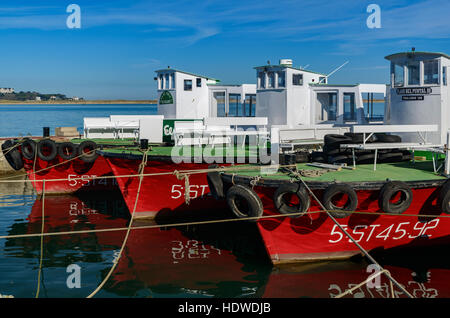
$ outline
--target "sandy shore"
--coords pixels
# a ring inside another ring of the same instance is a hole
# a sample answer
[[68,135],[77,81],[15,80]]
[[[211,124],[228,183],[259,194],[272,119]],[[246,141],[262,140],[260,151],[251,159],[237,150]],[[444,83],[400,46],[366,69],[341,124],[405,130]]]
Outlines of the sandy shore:
[[72,101],[20,101],[0,100],[0,105],[9,105],[13,104],[18,105],[58,105],[62,104],[73,105],[82,105],[103,104],[155,104],[158,102],[155,100],[94,100]]

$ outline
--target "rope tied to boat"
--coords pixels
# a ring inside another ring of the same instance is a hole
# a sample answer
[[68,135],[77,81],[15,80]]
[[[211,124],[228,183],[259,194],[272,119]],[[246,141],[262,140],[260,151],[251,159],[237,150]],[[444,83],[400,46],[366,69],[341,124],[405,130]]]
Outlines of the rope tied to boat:
[[262,177],[263,176],[259,175],[255,177],[250,180],[250,184],[252,187],[253,190],[254,186],[256,186],[262,178]]
[[185,184],[184,185],[184,192],[185,204],[188,205],[190,204],[190,185],[189,174],[187,173],[181,173],[177,170],[176,169],[173,173],[179,181],[184,180]]
[[150,149],[147,149],[144,154],[142,161],[140,165],[139,182],[135,201],[133,210],[131,214],[130,222],[127,228],[127,231],[123,242],[121,248],[116,256],[113,261],[113,265],[110,270],[106,276],[100,284],[92,293],[87,296],[87,298],[91,298],[97,294],[101,290],[108,280],[117,266],[122,255],[132,228],[133,223],[138,201],[139,200],[140,192],[144,175],[144,169],[146,165],[147,161],[147,155]]
[[328,172],[333,171],[330,169],[323,169],[319,170],[313,169],[306,169],[296,170],[285,168],[279,170],[286,172],[291,177],[290,182],[292,183],[302,176],[305,177],[319,177]]

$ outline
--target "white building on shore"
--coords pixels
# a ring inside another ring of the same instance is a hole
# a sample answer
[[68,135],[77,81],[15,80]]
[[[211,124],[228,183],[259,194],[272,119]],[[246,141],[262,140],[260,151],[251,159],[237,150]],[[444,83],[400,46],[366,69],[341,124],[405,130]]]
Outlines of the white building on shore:
[[12,88],[0,88],[0,93],[3,94],[9,94],[14,93],[14,89]]

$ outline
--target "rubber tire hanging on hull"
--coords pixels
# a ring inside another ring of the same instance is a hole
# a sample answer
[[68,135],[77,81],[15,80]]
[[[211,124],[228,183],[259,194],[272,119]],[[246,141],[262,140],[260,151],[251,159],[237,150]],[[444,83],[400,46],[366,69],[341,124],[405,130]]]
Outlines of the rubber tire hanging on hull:
[[[58,145],[58,155],[64,160],[70,160],[76,157],[78,152],[78,148],[77,145],[76,145],[71,142],[63,142]],[[66,150],[69,150],[67,154]]]
[[[303,215],[308,211],[310,204],[310,199],[308,194],[305,188],[302,184],[296,183],[286,183],[277,188],[274,194],[273,201],[276,208],[280,214],[296,214],[294,215],[290,215],[291,218],[295,218],[299,217]],[[289,205],[283,197],[288,194],[291,194],[296,196],[300,204],[293,205]]]
[[10,149],[15,146],[17,142],[12,140],[6,140],[2,145],[2,151],[5,158],[9,164],[13,169],[17,171],[23,168],[24,165],[20,152],[16,146],[14,149]]
[[[382,211],[388,213],[396,214],[400,214],[404,212],[408,209],[412,202],[413,197],[412,192],[409,186],[405,182],[399,181],[390,181],[385,183],[381,189],[379,195],[379,206]],[[392,197],[399,191],[402,193],[401,198],[396,202],[391,202]]]
[[[37,143],[37,154],[40,159],[44,161],[50,161],[56,158],[57,152],[57,148],[56,144],[53,140],[47,139],[43,139]],[[43,153],[45,152],[43,151],[44,147],[50,148],[50,152],[47,154]]]
[[[93,162],[97,159],[98,155],[95,149],[97,149],[97,144],[94,142],[90,140],[86,140],[86,141],[81,142],[78,147],[78,156],[79,154],[81,160],[87,163],[91,163]],[[89,149],[85,152],[86,148],[88,148]]]
[[[241,185],[233,185],[227,192],[226,196],[226,200],[229,207],[232,213],[238,218],[256,217],[249,222],[256,222],[259,217],[263,215],[263,205],[261,200],[257,194],[251,189],[245,186]],[[243,211],[240,203],[239,205],[239,200],[244,200],[248,208],[247,211]]]
[[22,154],[24,158],[30,160],[34,160],[35,158],[36,146],[36,142],[33,140],[28,138],[23,141],[21,146]]
[[[355,190],[348,185],[344,184],[333,184],[328,187],[323,194],[323,198],[322,202],[324,206],[334,218],[344,218],[350,215],[354,211],[355,211],[358,205],[358,199]],[[338,207],[333,204],[332,200],[335,196],[341,194],[348,196],[348,200],[344,207]]]
[[[216,200],[220,200],[225,198],[224,191],[224,187],[222,179],[219,172],[217,171],[207,172],[207,180],[209,188],[211,194]],[[217,165],[211,165],[207,168],[210,169],[216,169],[220,167]]]

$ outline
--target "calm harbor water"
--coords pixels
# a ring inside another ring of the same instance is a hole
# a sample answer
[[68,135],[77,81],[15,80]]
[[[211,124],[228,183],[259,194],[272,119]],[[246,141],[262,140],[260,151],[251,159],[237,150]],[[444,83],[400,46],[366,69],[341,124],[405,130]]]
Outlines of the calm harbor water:
[[150,115],[158,113],[156,105],[148,104],[112,105],[111,104],[105,105],[54,105],[0,105],[0,137],[6,137],[25,136],[29,134],[36,136],[42,135],[42,127],[50,127],[52,135],[55,127],[77,127],[78,131],[83,132],[83,117],[107,117],[110,115]]
[[[315,297],[328,298],[339,294],[365,280],[373,272],[367,273],[367,263],[359,258],[346,261],[291,265],[274,269],[270,264],[255,224],[239,222],[170,228],[158,220],[152,223],[139,221],[133,225],[151,225],[156,228],[133,230],[115,270],[96,297],[239,297],[260,298],[271,297],[284,298]],[[87,196],[46,196],[44,203],[34,192],[29,183],[20,182],[15,184],[0,184],[0,236],[10,236],[0,239],[0,294],[18,297],[35,297],[40,276],[39,293],[40,298],[67,297],[86,297],[100,284],[111,268],[124,239],[125,231],[115,231],[47,236],[41,241],[40,237],[10,237],[16,235],[41,233],[42,224],[42,207],[44,206],[44,232],[54,232],[122,228],[129,224],[129,212],[119,193],[94,193]],[[117,114],[155,114],[157,108],[153,105],[80,105],[32,106],[1,106],[0,136],[15,136],[28,133],[40,136],[43,127],[74,126],[81,128],[83,117]],[[410,251],[395,251],[375,254],[375,258],[415,297],[450,297],[450,257],[447,252],[448,246]],[[347,297],[385,298],[389,296],[388,280],[382,277],[380,288],[361,287]],[[181,216],[177,221],[192,221],[228,217],[217,212],[207,211],[191,216]],[[70,268],[79,267],[79,276],[74,280]],[[79,286],[73,285],[75,281],[81,282]],[[42,265],[40,269],[41,248],[42,252]],[[399,296],[403,296],[396,287]]]
[[[117,267],[108,281],[96,297],[206,297],[281,298],[314,297],[327,298],[338,294],[365,280],[368,275],[366,262],[361,259],[346,261],[294,265],[274,268],[269,264],[254,224],[237,222],[225,225],[208,225],[170,228],[161,224],[159,228],[133,230]],[[124,238],[125,231],[75,234],[45,237],[42,246],[42,265],[39,297],[86,297],[97,287],[110,269]],[[119,195],[98,195],[88,197],[68,196],[46,196],[44,232],[76,231],[127,227],[129,213]],[[442,249],[428,249],[400,253],[396,250],[376,257],[413,296],[430,298],[450,296],[450,283],[448,277],[450,270],[448,253],[442,253]],[[40,259],[41,241],[39,237],[13,238],[0,239],[0,293],[17,297],[34,297],[37,289]],[[0,236],[41,233],[43,202],[33,194],[11,194],[0,197]],[[388,281],[382,277],[380,289],[363,286],[348,297],[388,298],[389,294]],[[74,264],[80,268],[79,288],[70,288],[66,281],[72,282],[68,268]],[[136,226],[158,224],[140,221]],[[399,296],[403,296],[396,287]]]

